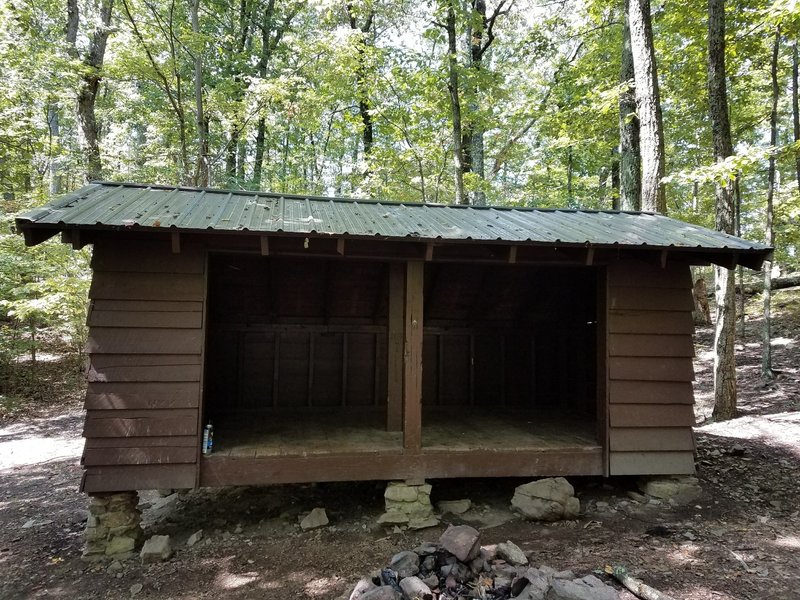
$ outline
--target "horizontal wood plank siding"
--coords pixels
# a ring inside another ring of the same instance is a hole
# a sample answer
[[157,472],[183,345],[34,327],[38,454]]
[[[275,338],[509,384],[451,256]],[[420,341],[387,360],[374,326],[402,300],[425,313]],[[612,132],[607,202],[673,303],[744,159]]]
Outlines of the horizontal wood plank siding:
[[694,472],[694,440],[692,430],[694,423],[692,382],[694,378],[692,359],[694,354],[693,339],[691,276],[687,265],[668,261],[666,267],[636,261],[621,261],[608,266],[609,293],[608,329],[609,415],[609,469],[611,475],[683,474]]
[[100,466],[86,467],[82,485],[83,491],[90,493],[113,492],[135,490],[160,489],[166,488],[175,489],[185,489],[194,487],[196,475],[196,464],[149,464],[147,465]]
[[92,263],[94,271],[90,292],[91,308],[87,320],[90,327],[87,349],[90,359],[87,375],[89,382],[85,403],[87,411],[84,433],[86,444],[82,461],[86,471],[82,488],[88,493],[155,488],[186,488],[195,486],[199,451],[199,416],[202,372],[204,288],[204,250],[198,246],[186,245],[173,255],[168,240],[149,242],[97,242]]
[[87,410],[140,409],[198,408],[199,403],[199,396],[200,390],[198,382],[90,382],[88,386],[85,404]]

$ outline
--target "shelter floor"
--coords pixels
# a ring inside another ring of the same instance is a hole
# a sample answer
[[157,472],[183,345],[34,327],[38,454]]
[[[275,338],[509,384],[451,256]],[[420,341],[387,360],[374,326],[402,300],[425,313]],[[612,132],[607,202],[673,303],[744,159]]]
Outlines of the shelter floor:
[[[402,451],[403,433],[385,431],[385,415],[378,413],[354,414],[307,412],[287,414],[233,416],[215,419],[214,456],[242,457],[246,458],[392,452]],[[483,450],[506,451],[582,449],[600,449],[596,434],[596,424],[588,419],[572,419],[549,417],[530,412],[499,415],[495,413],[463,412],[463,407],[450,410],[439,409],[423,415],[422,450],[434,452],[453,452]]]

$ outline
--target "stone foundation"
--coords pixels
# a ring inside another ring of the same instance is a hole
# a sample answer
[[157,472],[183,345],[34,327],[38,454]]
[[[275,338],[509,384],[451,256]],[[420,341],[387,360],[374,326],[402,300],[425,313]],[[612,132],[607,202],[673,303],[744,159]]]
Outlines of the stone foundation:
[[89,560],[107,557],[118,557],[132,554],[143,539],[143,531],[141,527],[141,512],[138,506],[138,494],[134,491],[109,494],[91,495],[85,537],[84,558]]
[[388,482],[384,496],[386,512],[378,519],[379,524],[388,525],[406,526],[416,529],[435,526],[439,521],[433,514],[433,507],[430,501],[431,485],[421,482],[414,481],[409,483],[399,482]]

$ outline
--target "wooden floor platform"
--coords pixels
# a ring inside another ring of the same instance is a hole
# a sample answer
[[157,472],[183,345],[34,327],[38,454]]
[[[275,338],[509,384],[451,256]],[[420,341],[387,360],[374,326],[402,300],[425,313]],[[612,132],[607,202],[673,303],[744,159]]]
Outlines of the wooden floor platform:
[[596,436],[595,425],[587,420],[571,420],[532,414],[464,414],[462,409],[454,412],[445,410],[423,415],[422,443],[420,448],[404,448],[402,432],[386,432],[383,414],[364,413],[356,415],[312,412],[217,420],[215,424],[215,451],[200,461],[200,486],[218,486],[337,481],[450,478],[455,477],[499,477],[590,476],[607,474],[607,458]]
[[[403,450],[402,432],[386,432],[383,415],[377,413],[356,415],[296,413],[292,415],[239,417],[219,420],[215,424],[215,441],[214,456],[257,458],[268,457],[390,452]],[[561,419],[532,414],[510,414],[502,416],[480,413],[449,412],[445,409],[424,415],[422,431],[422,451],[444,452],[553,450],[569,448],[600,448],[595,436],[595,426],[589,421]]]

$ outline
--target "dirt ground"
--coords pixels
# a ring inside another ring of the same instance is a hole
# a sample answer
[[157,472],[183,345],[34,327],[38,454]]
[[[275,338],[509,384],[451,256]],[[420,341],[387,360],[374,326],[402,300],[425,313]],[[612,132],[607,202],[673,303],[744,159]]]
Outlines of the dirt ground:
[[[471,498],[474,508],[460,518],[447,518],[440,527],[418,532],[390,533],[374,524],[382,508],[383,483],[364,483],[202,490],[163,497],[152,492],[141,495],[146,534],[170,534],[176,553],[168,563],[142,566],[136,558],[112,565],[84,563],[80,558],[88,498],[79,493],[82,412],[78,392],[34,415],[0,424],[0,598],[187,598],[332,599],[343,597],[359,578],[386,564],[394,553],[437,538],[448,523],[468,522],[480,530],[485,544],[511,540],[530,553],[532,562],[586,574],[605,564],[621,564],[653,586],[677,599],[800,599],[800,502],[797,497],[800,450],[800,290],[778,292],[775,299],[774,364],[779,371],[775,382],[765,387],[760,378],[759,321],[749,318],[744,343],[738,346],[739,418],[725,423],[711,423],[711,329],[701,327],[696,338],[698,476],[704,490],[701,498],[681,508],[660,502],[640,503],[627,495],[637,487],[634,479],[573,479],[583,509],[579,521],[551,524],[529,523],[513,516],[507,507],[518,480],[473,480],[433,481],[433,500]],[[301,533],[296,517],[318,505],[328,509],[330,527]],[[188,549],[186,538],[203,528],[205,540]]]

